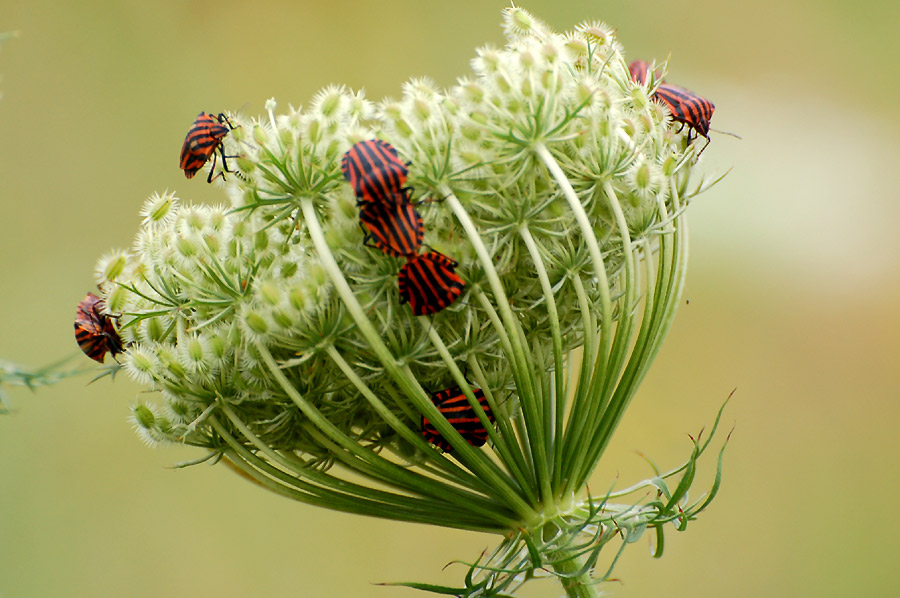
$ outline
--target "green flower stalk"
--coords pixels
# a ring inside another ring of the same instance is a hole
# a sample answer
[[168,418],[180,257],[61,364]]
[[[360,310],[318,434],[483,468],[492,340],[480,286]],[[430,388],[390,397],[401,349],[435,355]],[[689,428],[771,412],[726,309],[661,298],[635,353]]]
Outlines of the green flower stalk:
[[[5,360],[0,359],[0,415],[9,414],[13,409],[8,398],[8,392],[13,387],[26,387],[33,391],[41,387],[53,385],[67,378],[76,376],[86,373],[92,369],[84,366],[66,366],[75,356],[74,354],[63,359],[45,366],[37,368],[29,367]],[[103,377],[106,373],[102,373],[97,377]],[[113,371],[108,369],[107,373]]]
[[[642,84],[634,84],[612,29],[588,22],[559,35],[524,10],[514,7],[503,10],[506,47],[479,49],[470,73],[445,92],[425,78],[407,82],[400,98],[374,103],[358,92],[334,85],[319,92],[306,108],[278,113],[273,99],[260,119],[228,115],[236,128],[223,140],[240,173],[223,183],[229,205],[189,205],[170,192],[150,196],[141,212],[143,220],[132,249],[110,253],[97,264],[97,279],[110,314],[120,315],[124,369],[161,399],[134,407],[134,426],[147,441],[197,445],[265,488],[304,503],[370,516],[501,534],[505,538],[494,553],[474,564],[464,588],[414,587],[469,596],[508,593],[542,570],[560,578],[569,596],[596,596],[592,570],[602,547],[618,536],[630,543],[647,527],[687,523],[709,501],[685,502],[696,459],[707,445],[698,442],[687,464],[624,493],[654,488],[657,496],[624,506],[609,502],[621,493],[590,497],[585,486],[671,325],[683,286],[687,253],[685,206],[704,186],[690,183],[697,149],[667,124],[668,115]],[[399,299],[397,277],[404,262],[366,245],[353,190],[341,174],[341,158],[356,142],[377,138],[389,142],[409,165],[407,184],[424,220],[425,245],[456,260],[467,289],[459,300],[431,316],[415,316]],[[490,438],[485,448],[473,448],[431,401],[430,393],[458,385]],[[453,448],[445,454],[421,436],[425,416]],[[481,389],[497,423],[491,422],[473,390]],[[681,474],[675,490],[664,481]]]

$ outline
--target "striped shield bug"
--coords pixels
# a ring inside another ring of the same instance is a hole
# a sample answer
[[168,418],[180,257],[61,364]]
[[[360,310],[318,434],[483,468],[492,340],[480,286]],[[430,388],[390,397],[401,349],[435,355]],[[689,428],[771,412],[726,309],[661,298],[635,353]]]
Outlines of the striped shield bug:
[[393,146],[379,139],[374,139],[356,143],[345,154],[341,163],[343,177],[351,184],[359,204],[372,203],[400,203],[408,200],[408,191],[405,187],[408,172],[407,164],[402,161]]
[[[650,81],[651,69],[651,64],[642,60],[635,60],[629,64],[629,71],[633,81],[646,86]],[[652,70],[653,81],[663,81],[661,73],[659,70]]]
[[124,351],[123,345],[110,316],[103,313],[104,301],[93,293],[88,293],[84,299],[78,304],[74,326],[76,340],[81,350],[89,357],[98,362],[103,363],[107,351],[114,357]]
[[[195,120],[186,137],[180,154],[180,167],[184,172],[186,177],[190,180],[212,157],[213,163],[208,176],[208,183],[219,176],[224,177],[225,172],[234,172],[228,169],[226,158],[236,156],[226,156],[224,150],[223,139],[229,132],[235,128],[225,114],[221,113],[215,116],[202,111]],[[222,165],[222,170],[214,177],[217,153],[221,155]]]
[[690,129],[707,140],[707,144],[699,151],[698,157],[710,142],[709,134],[710,123],[715,107],[712,102],[684,88],[675,85],[663,83],[659,85],[653,97],[659,100],[669,109],[673,120],[689,127],[688,139],[690,143]]
[[646,85],[648,81],[648,77],[650,70],[650,64],[645,61],[639,60],[635,60],[629,64],[628,68],[633,81],[642,85]]
[[[458,385],[431,394],[431,400],[435,406],[454,428],[469,444],[475,447],[482,447],[487,440],[488,434],[476,412]],[[423,415],[422,420],[422,436],[429,442],[445,452],[453,450],[450,444],[438,431],[433,424]],[[491,424],[496,420],[482,390],[472,387],[473,393]]]
[[458,262],[434,250],[422,254],[410,256],[407,263],[399,270],[398,278],[400,304],[408,302],[414,315],[426,315],[435,313],[447,307],[460,297],[465,287],[465,283],[455,272]]
[[422,218],[414,206],[407,202],[392,204],[374,202],[363,204],[360,208],[360,221],[363,228],[366,232],[365,242],[374,246],[387,255],[398,257],[415,255],[422,243],[424,236],[424,228]]

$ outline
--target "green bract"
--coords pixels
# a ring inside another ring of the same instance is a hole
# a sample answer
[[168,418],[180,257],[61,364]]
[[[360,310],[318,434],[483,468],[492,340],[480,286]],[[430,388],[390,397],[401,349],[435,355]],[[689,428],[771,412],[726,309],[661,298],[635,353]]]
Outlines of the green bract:
[[[111,314],[121,314],[125,369],[139,382],[161,393],[163,407],[138,406],[134,420],[147,438],[205,446],[269,488],[302,501],[357,513],[471,529],[536,533],[556,558],[553,569],[575,577],[564,538],[577,538],[568,520],[609,540],[608,511],[576,500],[667,332],[683,283],[686,236],[682,207],[699,190],[688,185],[695,149],[667,126],[667,113],[650,99],[650,90],[632,81],[621,50],[607,26],[588,22],[563,35],[553,33],[523,9],[505,9],[506,47],[479,49],[470,73],[447,91],[422,78],[407,82],[400,98],[375,103],[344,87],[328,87],[314,97],[309,107],[276,114],[273,100],[261,120],[229,115],[236,128],[223,141],[240,175],[225,175],[230,207],[185,205],[171,193],[150,197],[141,213],[142,225],[131,251],[107,255],[96,268]],[[341,159],[354,143],[376,138],[390,142],[409,165],[408,185],[425,223],[425,245],[456,260],[467,288],[460,299],[432,316],[415,317],[398,299],[397,274],[404,262],[364,245],[354,193],[341,174]],[[471,386],[483,389],[498,422],[489,428],[489,448],[472,449],[430,402],[427,393],[459,384],[475,406]],[[428,417],[454,448],[451,460],[420,437],[421,417]],[[640,527],[673,518],[671,504],[664,509],[643,508]],[[515,542],[508,555],[533,545]],[[358,475],[352,483],[342,477],[348,469]],[[618,518],[627,526],[628,508]]]

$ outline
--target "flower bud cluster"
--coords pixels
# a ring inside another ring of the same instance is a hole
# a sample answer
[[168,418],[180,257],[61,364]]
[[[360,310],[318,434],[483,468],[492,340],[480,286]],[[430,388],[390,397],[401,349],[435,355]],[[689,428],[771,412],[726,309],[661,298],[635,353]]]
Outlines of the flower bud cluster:
[[[123,361],[132,378],[162,393],[167,409],[138,408],[134,419],[149,439],[181,441],[215,448],[222,443],[204,420],[215,404],[226,403],[267,446],[322,457],[330,451],[260,357],[260,347],[274,356],[289,384],[336,427],[365,445],[405,447],[332,357],[335,350],[394,415],[416,430],[421,416],[386,373],[383,361],[355,325],[314,240],[303,202],[311,203],[333,260],[399,367],[406,368],[425,390],[435,391],[455,384],[430,334],[437,332],[456,364],[471,374],[468,365],[477,364],[482,385],[497,392],[512,387],[511,370],[489,305],[507,301],[536,360],[537,371],[553,370],[551,336],[555,317],[566,350],[579,346],[583,337],[583,297],[598,311],[597,273],[575,216],[536,148],[547,148],[578,195],[604,257],[603,267],[612,283],[622,265],[620,235],[607,194],[612,190],[621,201],[632,241],[651,240],[660,223],[661,206],[671,207],[666,163],[688,170],[683,143],[667,131],[664,113],[647,98],[645,88],[633,83],[614,33],[602,23],[586,23],[565,34],[554,33],[527,12],[515,7],[504,10],[505,47],[479,49],[470,73],[446,91],[424,78],[406,83],[399,98],[376,103],[342,86],[327,87],[315,96],[306,109],[292,108],[279,115],[271,99],[261,119],[229,115],[236,128],[223,141],[241,174],[224,183],[231,207],[187,205],[171,193],[151,196],[141,212],[142,225],[131,250],[112,253],[100,260],[96,271],[110,312],[121,316],[121,333],[129,348]],[[396,279],[403,262],[364,245],[353,191],[340,172],[341,157],[356,141],[383,138],[409,163],[408,185],[425,222],[425,245],[458,260],[467,291],[455,304],[429,317],[416,317],[398,300]],[[550,310],[524,237],[534,239],[552,286],[556,308]],[[478,259],[475,241],[445,199],[452,196],[464,210],[491,258],[490,267]],[[488,282],[488,266],[499,276],[507,297],[498,297]],[[505,403],[506,417],[515,416],[515,400]]]

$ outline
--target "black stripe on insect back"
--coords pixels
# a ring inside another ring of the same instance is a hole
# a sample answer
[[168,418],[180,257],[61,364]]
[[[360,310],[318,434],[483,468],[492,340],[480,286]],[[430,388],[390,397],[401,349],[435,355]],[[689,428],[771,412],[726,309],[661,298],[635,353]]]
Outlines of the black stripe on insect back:
[[[628,69],[633,81],[643,85],[648,85],[651,73],[650,69],[651,65],[647,62],[642,60],[635,60],[629,64]],[[652,75],[654,81],[663,81],[660,70],[653,70]]]
[[[471,446],[480,447],[484,445],[488,436],[487,431],[482,424],[476,412],[458,385],[431,394],[431,400],[435,406],[454,428]],[[451,445],[438,431],[428,418],[422,416],[422,434],[425,439],[444,451],[452,451]],[[472,388],[474,396],[484,411],[486,416],[492,424],[495,420],[493,414],[482,390],[477,388]]]
[[432,251],[410,257],[408,262],[402,267],[398,275],[399,299],[401,304],[408,302],[414,315],[428,315],[444,309],[461,296],[466,284],[455,272],[458,262],[438,252]]
[[669,84],[660,84],[654,96],[667,105],[674,121],[685,124],[707,139],[711,120],[715,107],[713,103],[684,88]]
[[102,363],[107,352],[114,356],[124,351],[122,342],[113,324],[112,318],[102,312],[104,305],[103,300],[92,293],[88,293],[86,297],[78,304],[74,323],[75,337],[80,349],[89,357],[94,360]]
[[629,71],[633,81],[645,85],[647,82],[650,66],[646,61],[640,60],[635,60],[629,64]]
[[360,209],[360,223],[366,231],[366,242],[370,242],[387,255],[398,257],[414,255],[420,247],[424,237],[423,219],[413,205],[407,202],[395,204],[377,203],[364,203]]
[[216,132],[206,129],[196,131],[191,135],[186,138],[189,145],[191,152],[201,155],[211,155],[214,150],[218,145],[222,137],[215,137]]
[[[191,170],[195,172],[210,158],[230,129],[211,114],[201,112],[195,120],[187,134],[180,154],[180,167],[184,170]],[[225,115],[221,114],[219,118],[227,122]]]
[[106,352],[106,339],[99,330],[89,328],[80,325],[76,321],[75,326],[75,335],[76,341],[80,349],[89,357],[101,363]]
[[355,143],[344,156],[341,163],[342,174],[351,185],[359,203],[378,202],[397,203],[408,200],[408,193],[405,189],[408,171],[406,165],[399,157],[395,149],[389,143],[376,139]]
[[219,113],[217,117],[202,111],[195,120],[186,137],[181,150],[179,166],[184,172],[186,177],[190,179],[212,158],[213,162],[208,178],[208,182],[212,181],[215,168],[217,151],[221,156],[222,162],[222,170],[216,176],[224,176],[224,172],[233,172],[228,169],[226,158],[235,156],[226,156],[224,150],[223,139],[229,132],[235,128],[224,113]]
[[381,169],[388,169],[400,172],[406,171],[406,165],[400,158],[395,148],[388,143],[379,139],[374,139],[356,143],[347,154],[356,167],[358,173],[362,175],[371,174]]

